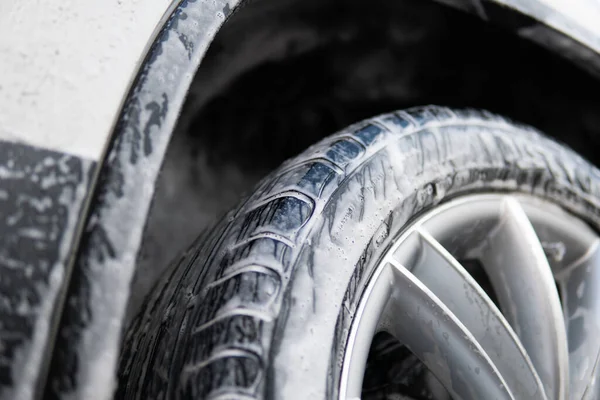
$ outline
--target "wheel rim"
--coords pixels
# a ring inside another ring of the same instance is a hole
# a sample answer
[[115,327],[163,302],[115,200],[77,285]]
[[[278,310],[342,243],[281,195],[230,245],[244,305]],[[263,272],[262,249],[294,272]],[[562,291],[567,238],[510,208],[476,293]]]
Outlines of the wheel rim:
[[[343,362],[340,385],[340,399],[360,398],[367,358],[373,336],[381,330],[390,333],[413,352],[438,379],[454,399],[566,399],[597,398],[596,378],[600,347],[600,255],[598,235],[584,223],[555,205],[530,196],[490,194],[467,196],[447,203],[422,216],[405,231],[382,256],[362,296],[351,327]],[[500,310],[486,292],[460,263],[459,259],[476,259],[482,264],[498,300]]]

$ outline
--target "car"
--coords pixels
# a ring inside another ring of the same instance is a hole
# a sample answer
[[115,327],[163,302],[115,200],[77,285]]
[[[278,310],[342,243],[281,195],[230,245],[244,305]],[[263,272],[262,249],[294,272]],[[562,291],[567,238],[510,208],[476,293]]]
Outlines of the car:
[[0,312],[0,399],[597,399],[600,352],[600,178],[598,150],[600,141],[600,3],[594,0],[371,0],[165,0],[7,2],[0,7]]

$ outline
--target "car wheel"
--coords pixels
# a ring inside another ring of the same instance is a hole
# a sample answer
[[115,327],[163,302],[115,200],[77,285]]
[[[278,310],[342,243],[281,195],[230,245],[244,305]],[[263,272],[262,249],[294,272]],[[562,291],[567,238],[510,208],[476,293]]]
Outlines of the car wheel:
[[128,331],[122,355],[117,399],[237,398],[244,399],[372,398],[539,399],[595,398],[600,337],[596,334],[600,323],[598,236],[595,230],[600,222],[600,183],[598,170],[573,152],[532,129],[485,112],[426,107],[383,115],[357,124],[321,141],[265,178],[253,193],[174,263],[168,275],[158,284]]

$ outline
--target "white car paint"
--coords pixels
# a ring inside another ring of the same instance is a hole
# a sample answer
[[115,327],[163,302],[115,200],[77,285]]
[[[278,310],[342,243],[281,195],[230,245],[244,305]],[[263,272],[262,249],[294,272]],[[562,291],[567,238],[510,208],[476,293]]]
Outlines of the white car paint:
[[22,142],[44,148],[57,150],[97,161],[101,156],[124,97],[156,28],[173,0],[39,0],[9,1],[0,1],[0,139]]
[[559,31],[584,43],[590,48],[596,52],[600,52],[600,0],[542,0],[538,1],[524,0],[498,0],[498,2],[520,11],[525,14],[534,16],[541,21]]

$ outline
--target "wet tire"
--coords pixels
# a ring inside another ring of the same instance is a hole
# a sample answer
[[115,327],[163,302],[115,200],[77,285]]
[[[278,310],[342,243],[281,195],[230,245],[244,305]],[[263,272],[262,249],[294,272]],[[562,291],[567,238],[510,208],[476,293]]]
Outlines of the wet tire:
[[239,207],[228,214],[211,232],[204,235],[172,266],[170,274],[160,282],[127,332],[120,363],[118,399],[198,399],[202,398],[281,399],[336,398],[347,333],[361,295],[379,255],[414,217],[448,199],[476,192],[523,192],[550,200],[599,227],[600,221],[598,171],[575,153],[533,130],[485,112],[452,110],[438,107],[426,107],[379,116],[352,126],[316,144],[269,175]]

